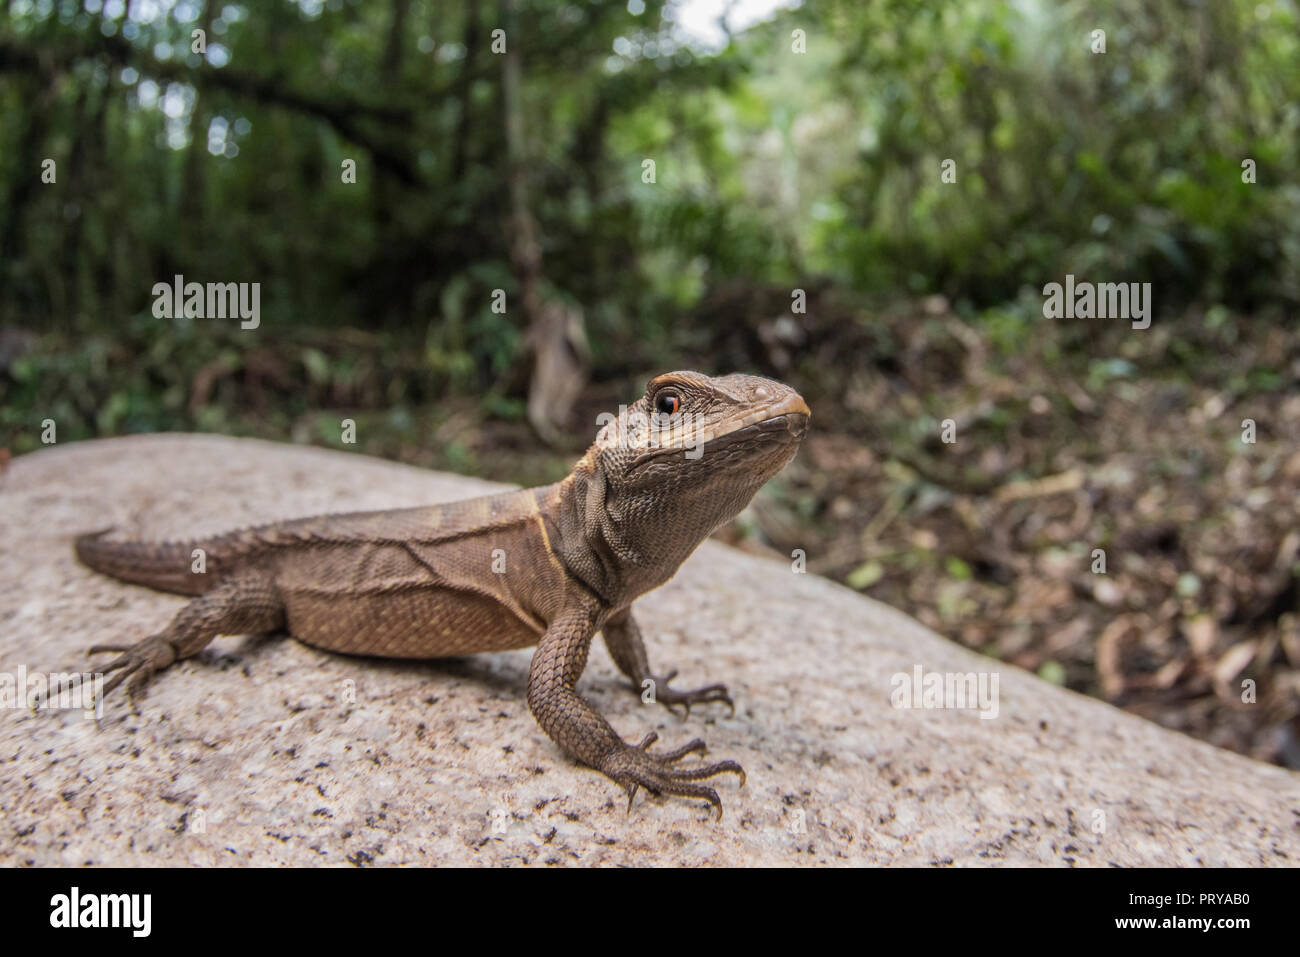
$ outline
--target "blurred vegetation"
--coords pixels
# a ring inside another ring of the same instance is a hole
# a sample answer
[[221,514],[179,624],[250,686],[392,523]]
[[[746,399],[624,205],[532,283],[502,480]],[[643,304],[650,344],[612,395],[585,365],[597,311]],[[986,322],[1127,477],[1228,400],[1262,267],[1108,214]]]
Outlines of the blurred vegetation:
[[[709,289],[737,279],[800,286],[817,277],[863,293],[943,294],[972,317],[1067,273],[1154,282],[1163,316],[1189,300],[1252,308],[1300,301],[1300,105],[1300,31],[1292,2],[820,3],[784,12],[710,56],[684,43],[661,3],[518,2],[528,160],[549,285],[584,307],[598,375],[659,366],[679,354],[699,328],[691,309]],[[490,46],[508,3],[269,1],[255,4],[116,0],[9,0],[0,7],[0,160],[0,324],[40,332],[114,336],[149,308],[152,283],[172,277],[262,282],[263,341],[293,327],[398,330],[423,349],[428,389],[460,393],[494,387],[518,360],[521,329],[489,305],[493,288],[515,293],[506,223],[510,210],[499,57]],[[188,52],[194,27],[208,34],[207,57]],[[43,159],[57,161],[57,185],[38,180]],[[943,160],[956,160],[956,184],[940,181]],[[357,183],[342,183],[341,163],[357,161]],[[1242,183],[1242,160],[1255,160],[1257,183]],[[656,161],[657,183],[641,182],[645,158]],[[805,31],[807,53],[792,53],[792,31]],[[1106,53],[1090,52],[1096,30],[1105,29]]]
[[[0,0],[0,311],[0,453],[38,449],[42,419],[57,421],[59,441],[158,430],[204,430],[338,446],[340,418],[355,418],[362,451],[529,484],[557,479],[592,434],[596,413],[633,397],[649,375],[671,368],[762,372],[795,383],[818,412],[808,450],[728,535],[809,550],[811,568],[898,605],[971,646],[1235,749],[1300,764],[1300,631],[1296,619],[1300,328],[1300,33],[1296,0],[1092,0],[944,3],[829,0],[782,10],[714,50],[682,33],[680,7],[662,0],[369,0]],[[517,226],[523,195],[538,238],[544,299],[581,308],[591,369],[559,448],[546,446],[527,427],[531,349]],[[1096,282],[1152,282],[1154,326],[1136,333],[1122,320],[1044,320],[1042,287],[1069,274]],[[179,273],[191,281],[261,282],[261,324],[155,318],[151,288]],[[521,76],[522,143],[510,140],[505,63],[493,33],[505,25]],[[1097,543],[1120,549],[1105,589],[1076,568]],[[1235,706],[1230,679],[1244,673],[1268,686],[1254,712]],[[937,422],[953,416],[971,443],[938,445]],[[1242,449],[1236,422],[1259,420],[1259,446]],[[807,312],[791,311],[793,290],[806,291]],[[205,53],[191,51],[192,30],[205,30]],[[44,161],[56,162],[57,182],[41,182]]]

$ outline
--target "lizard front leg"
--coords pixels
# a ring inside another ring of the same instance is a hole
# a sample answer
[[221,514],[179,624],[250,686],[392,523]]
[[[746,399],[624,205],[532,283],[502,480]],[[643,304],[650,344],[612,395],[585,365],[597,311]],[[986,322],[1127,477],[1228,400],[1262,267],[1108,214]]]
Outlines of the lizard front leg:
[[593,599],[576,600],[553,621],[540,642],[531,663],[527,695],[529,707],[543,730],[561,747],[579,761],[605,774],[629,792],[629,809],[639,786],[653,793],[704,798],[722,814],[721,800],[714,788],[693,782],[725,772],[736,772],[744,783],[744,771],[737,762],[729,760],[694,768],[677,767],[675,763],[690,753],[704,753],[705,744],[700,738],[665,754],[650,754],[648,749],[658,738],[652,731],[637,746],[625,743],[604,718],[576,693],[576,684],[584,669],[601,610]]
[[678,671],[672,670],[663,676],[654,675],[651,671],[639,628],[629,609],[617,613],[603,624],[602,629],[606,645],[615,663],[623,673],[631,679],[638,694],[647,680],[653,682],[654,699],[670,709],[680,703],[689,717],[691,703],[724,702],[734,714],[734,704],[724,684],[714,684],[688,691],[680,691],[669,687],[669,683]]

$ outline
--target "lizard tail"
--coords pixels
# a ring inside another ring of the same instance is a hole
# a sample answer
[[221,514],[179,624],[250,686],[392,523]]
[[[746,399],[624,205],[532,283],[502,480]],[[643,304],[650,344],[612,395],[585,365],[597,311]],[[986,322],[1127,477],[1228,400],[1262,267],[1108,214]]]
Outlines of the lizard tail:
[[75,541],[75,551],[80,562],[94,570],[121,580],[176,594],[197,595],[206,591],[217,581],[213,574],[195,574],[193,568],[195,542],[168,542],[164,543],[107,541],[103,538],[112,527],[78,536]]

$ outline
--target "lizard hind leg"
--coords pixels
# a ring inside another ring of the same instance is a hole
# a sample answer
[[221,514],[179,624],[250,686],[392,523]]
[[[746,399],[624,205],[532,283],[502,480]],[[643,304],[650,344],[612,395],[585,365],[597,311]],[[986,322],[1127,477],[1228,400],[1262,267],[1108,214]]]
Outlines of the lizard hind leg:
[[261,578],[244,577],[223,581],[208,592],[190,601],[163,630],[132,645],[98,644],[88,649],[91,654],[116,652],[120,655],[101,669],[103,673],[112,675],[104,682],[103,693],[105,696],[125,681],[131,692],[139,690],[153,674],[182,659],[194,656],[219,635],[259,633],[283,627],[285,617],[282,603],[273,585]]

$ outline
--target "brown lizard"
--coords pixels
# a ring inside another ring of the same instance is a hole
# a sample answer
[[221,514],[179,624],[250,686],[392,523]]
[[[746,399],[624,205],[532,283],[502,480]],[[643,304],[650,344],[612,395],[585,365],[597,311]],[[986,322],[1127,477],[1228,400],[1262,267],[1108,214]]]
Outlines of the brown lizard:
[[[612,659],[639,689],[651,680],[656,700],[668,706],[732,701],[720,683],[685,692],[667,687],[673,675],[653,674],[630,604],[669,579],[706,536],[739,513],[762,485],[793,459],[807,426],[810,410],[796,391],[774,380],[738,374],[716,377],[677,371],[651,380],[643,397],[607,422],[569,476],[555,484],[433,506],[331,515],[274,523],[203,539],[163,543],[110,541],[102,531],[78,537],[75,551],[84,565],[123,580],[194,597],[163,630],[133,645],[95,645],[90,653],[120,652],[106,668],[105,694],[127,679],[133,692],[153,673],[196,654],[217,636],[284,630],[306,644],[335,652],[396,658],[428,659],[533,646],[526,700],[539,725],[571,756],[618,782],[629,793],[629,809],[637,789],[705,799],[722,813],[715,789],[696,782],[724,772],[745,773],[735,760],[683,767],[679,759],[706,750],[700,738],[665,753],[650,753],[656,733],[630,745],[576,691],[595,632],[602,631]],[[202,551],[202,573],[194,573],[196,549]]]

